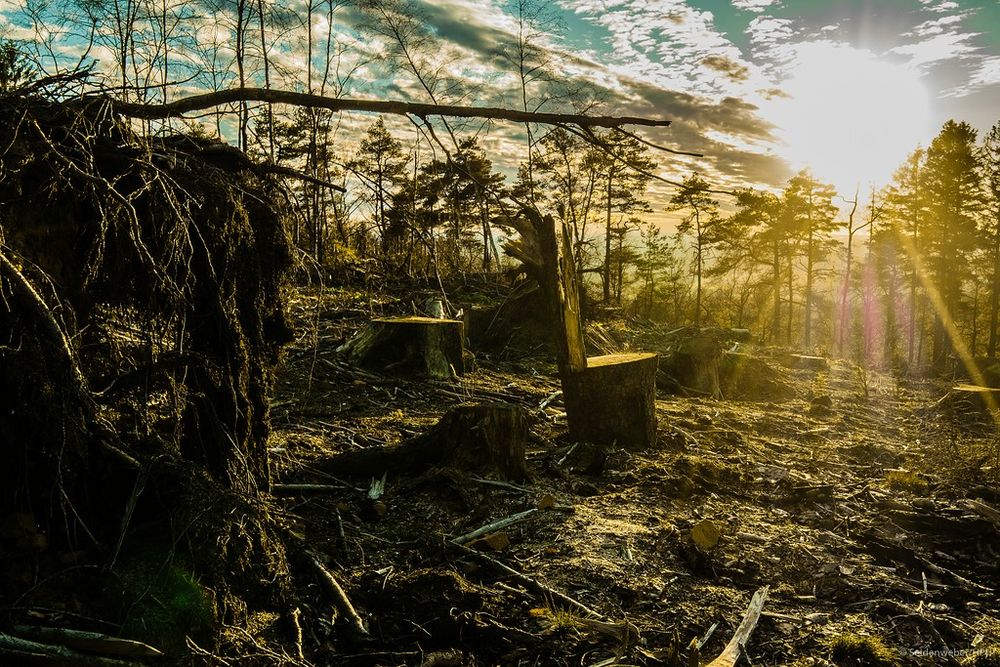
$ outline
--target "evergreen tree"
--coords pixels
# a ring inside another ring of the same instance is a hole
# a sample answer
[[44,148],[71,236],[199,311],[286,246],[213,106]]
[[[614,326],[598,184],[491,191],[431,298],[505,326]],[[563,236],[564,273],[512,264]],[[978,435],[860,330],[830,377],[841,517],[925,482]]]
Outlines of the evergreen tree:
[[968,123],[948,120],[928,148],[923,176],[923,189],[928,200],[929,227],[924,250],[929,270],[937,291],[932,357],[933,368],[939,372],[945,370],[954,347],[954,337],[957,331],[956,320],[960,313],[963,294],[963,284],[970,276],[966,257],[976,246],[977,216],[982,206],[982,194],[975,146],[977,133]]
[[390,203],[390,197],[395,190],[406,166],[400,142],[388,132],[380,116],[368,129],[360,144],[355,158],[348,163],[347,167],[358,176],[364,185],[370,192],[370,202],[373,214],[373,222],[379,234],[381,245],[381,254],[386,261],[390,256],[393,236],[389,228],[387,211]]
[[672,198],[667,211],[689,211],[677,228],[678,237],[690,236],[694,257],[694,268],[696,280],[694,323],[696,327],[701,325],[703,276],[707,253],[709,249],[724,238],[722,221],[719,216],[719,202],[708,193],[709,185],[699,174],[695,173],[685,178],[682,186]]
[[834,244],[831,237],[838,225],[835,221],[837,209],[832,201],[835,194],[833,186],[820,182],[807,170],[802,170],[791,179],[784,192],[785,213],[795,236],[799,239],[805,260],[804,346],[808,349],[812,344],[812,329],[815,280],[819,263],[825,261]]
[[982,153],[987,213],[983,220],[982,231],[986,237],[990,269],[990,298],[987,353],[988,357],[995,358],[997,349],[998,335],[998,317],[1000,317],[1000,122],[996,122],[985,138]]

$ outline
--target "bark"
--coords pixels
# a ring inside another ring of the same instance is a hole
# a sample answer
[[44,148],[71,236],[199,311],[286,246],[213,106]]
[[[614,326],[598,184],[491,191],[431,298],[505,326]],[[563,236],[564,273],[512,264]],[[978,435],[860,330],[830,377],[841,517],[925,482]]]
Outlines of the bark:
[[658,358],[653,352],[632,354],[610,355],[590,358],[585,369],[568,375],[563,381],[564,398],[571,437],[579,441],[636,448],[644,448],[653,445],[656,439],[655,386]]

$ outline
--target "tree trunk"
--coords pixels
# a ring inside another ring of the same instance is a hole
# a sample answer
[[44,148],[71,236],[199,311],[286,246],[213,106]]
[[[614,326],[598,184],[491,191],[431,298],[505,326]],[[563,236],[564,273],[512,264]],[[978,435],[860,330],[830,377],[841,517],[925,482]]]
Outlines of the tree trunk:
[[656,443],[655,387],[658,357],[655,353],[635,353],[594,357],[587,360],[587,366],[584,370],[571,373],[563,379],[564,397],[571,438],[576,440],[598,444],[613,444],[633,448],[644,448]]
[[995,359],[997,344],[998,311],[1000,311],[1000,221],[998,221],[993,240],[993,270],[990,303],[989,335],[987,352],[987,356]]
[[814,240],[812,231],[810,229],[807,245],[807,258],[805,296],[804,346],[808,351],[811,347],[812,313],[813,291],[814,255]]
[[353,338],[337,350],[352,363],[360,367],[383,373],[420,375],[440,379],[450,379],[465,373],[464,348],[464,326],[462,321],[417,317],[375,319]]

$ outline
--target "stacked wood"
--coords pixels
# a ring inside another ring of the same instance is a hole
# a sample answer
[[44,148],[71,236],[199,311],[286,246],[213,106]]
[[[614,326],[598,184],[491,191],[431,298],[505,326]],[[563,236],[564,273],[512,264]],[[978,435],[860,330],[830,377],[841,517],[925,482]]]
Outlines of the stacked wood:
[[450,379],[465,374],[464,326],[463,321],[412,316],[375,319],[338,350],[351,363],[365,369],[387,374],[424,376],[436,379]]
[[405,441],[397,446],[375,447],[347,452],[331,459],[320,467],[331,474],[377,477],[388,471],[395,473],[416,473],[438,466],[452,467],[463,471],[494,475],[507,480],[522,480],[529,477],[524,456],[528,433],[528,417],[526,411],[519,405],[496,402],[490,403],[461,405],[447,412],[430,431]]
[[652,446],[656,437],[655,391],[658,355],[654,353],[630,353],[588,358],[586,369],[568,374],[563,381],[565,403],[571,437],[578,441],[638,448]]

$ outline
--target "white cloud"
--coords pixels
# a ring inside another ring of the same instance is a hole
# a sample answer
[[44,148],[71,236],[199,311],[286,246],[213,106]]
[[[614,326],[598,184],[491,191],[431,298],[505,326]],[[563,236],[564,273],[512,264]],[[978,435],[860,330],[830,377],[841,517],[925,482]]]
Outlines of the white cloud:
[[907,57],[911,66],[922,69],[942,62],[963,59],[971,56],[977,52],[978,48],[971,43],[978,33],[963,33],[955,31],[949,31],[940,33],[917,42],[896,47],[890,50],[889,53]]
[[732,6],[739,9],[756,12],[762,12],[767,8],[778,3],[778,0],[731,0]]

